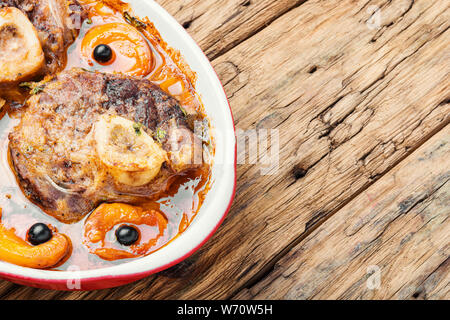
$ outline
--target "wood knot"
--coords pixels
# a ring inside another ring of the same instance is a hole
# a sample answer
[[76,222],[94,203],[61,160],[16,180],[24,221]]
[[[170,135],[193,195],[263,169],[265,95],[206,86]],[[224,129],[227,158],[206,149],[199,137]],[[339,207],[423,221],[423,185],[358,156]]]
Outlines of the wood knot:
[[193,21],[192,20],[188,20],[190,21],[187,21],[182,24],[183,28],[187,29],[191,27],[189,26],[191,26]]
[[308,170],[304,168],[300,165],[295,165],[292,171],[293,177],[294,175],[295,180],[298,180],[302,178],[307,175]]
[[424,292],[420,289],[416,291],[412,294],[412,296],[414,299],[418,299],[423,293]]
[[319,68],[315,65],[313,66],[309,69],[308,73],[311,74],[315,73],[318,69]]

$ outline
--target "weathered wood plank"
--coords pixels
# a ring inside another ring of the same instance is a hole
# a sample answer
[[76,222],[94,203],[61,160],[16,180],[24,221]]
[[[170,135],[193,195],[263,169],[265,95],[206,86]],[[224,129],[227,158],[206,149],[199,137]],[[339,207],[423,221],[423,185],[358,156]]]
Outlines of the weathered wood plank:
[[254,286],[239,293],[235,299],[425,299],[450,299],[450,125],[439,133],[327,221],[279,261],[272,272]]
[[290,10],[304,3],[307,0],[218,0],[158,0],[156,1],[172,14],[190,33],[205,52],[210,59],[214,59],[259,31],[263,29],[274,20]]
[[[326,2],[308,2],[291,11],[263,31],[219,58],[214,64],[222,75],[229,76],[225,81],[238,127],[245,128],[257,127],[280,128],[281,152],[281,169],[274,175],[262,178],[258,166],[240,167],[238,172],[239,182],[236,201],[226,223],[204,249],[172,273],[160,275],[158,279],[150,279],[135,285],[141,293],[120,291],[109,293],[111,297],[137,298],[141,297],[162,298],[226,298],[257,275],[281,250],[295,242],[304,231],[320,218],[336,211],[350,198],[359,192],[402,159],[448,121],[449,56],[448,7],[442,2],[416,1],[411,9],[409,1],[404,1],[402,8],[398,3],[386,5],[385,19],[397,21],[374,42],[370,41],[378,32],[367,28],[363,22],[369,15],[363,10],[357,13],[365,3],[352,1]],[[296,181],[293,174],[294,168],[304,169],[306,175]],[[319,66],[313,74],[308,73],[314,65]]]
[[[46,298],[219,298],[226,298],[250,282],[278,259],[281,251],[292,246],[321,219],[334,213],[353,197],[366,188],[449,122],[449,7],[444,1],[410,1],[309,1],[282,16],[265,29],[226,53],[213,62],[226,87],[239,128],[278,128],[280,133],[280,169],[271,176],[260,176],[260,166],[240,166],[236,201],[226,221],[217,234],[194,256],[169,271],[125,287],[88,293],[45,293]],[[9,298],[43,298],[43,291],[4,285],[0,293]],[[382,7],[382,28],[374,31],[365,24],[372,14],[365,10],[371,3]]]

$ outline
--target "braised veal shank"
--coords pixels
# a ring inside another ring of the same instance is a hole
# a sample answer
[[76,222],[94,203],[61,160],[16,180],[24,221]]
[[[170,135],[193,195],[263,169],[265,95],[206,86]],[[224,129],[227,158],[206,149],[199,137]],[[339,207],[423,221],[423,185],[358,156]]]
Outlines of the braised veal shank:
[[[166,190],[176,175],[201,166],[198,160],[198,154],[202,149],[202,143],[187,123],[185,115],[177,100],[162,91],[159,87],[148,80],[116,74],[108,74],[89,72],[79,69],[73,69],[61,73],[40,87],[40,92],[29,99],[20,124],[9,134],[11,161],[21,186],[28,197],[48,213],[65,222],[77,221],[92,210],[100,203],[106,201],[134,202],[143,197],[150,197]],[[97,153],[93,132],[93,127],[100,117],[106,115],[120,116],[136,123],[136,130],[143,130],[155,139],[168,156],[159,173],[150,183],[138,187],[115,182]]]

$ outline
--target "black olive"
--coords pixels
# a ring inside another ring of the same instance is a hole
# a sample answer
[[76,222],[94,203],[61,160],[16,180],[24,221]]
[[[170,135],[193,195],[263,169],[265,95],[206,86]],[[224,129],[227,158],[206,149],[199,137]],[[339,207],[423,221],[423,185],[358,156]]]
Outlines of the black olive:
[[29,230],[27,236],[28,241],[33,245],[38,245],[44,243],[48,241],[52,238],[52,232],[48,226],[42,223],[35,223]]
[[94,59],[98,62],[102,63],[106,63],[110,61],[113,55],[112,49],[107,45],[103,44],[100,44],[95,47],[93,54]]
[[139,233],[135,228],[131,226],[123,225],[116,230],[115,234],[117,239],[120,244],[127,246],[129,246],[136,242],[139,238]]

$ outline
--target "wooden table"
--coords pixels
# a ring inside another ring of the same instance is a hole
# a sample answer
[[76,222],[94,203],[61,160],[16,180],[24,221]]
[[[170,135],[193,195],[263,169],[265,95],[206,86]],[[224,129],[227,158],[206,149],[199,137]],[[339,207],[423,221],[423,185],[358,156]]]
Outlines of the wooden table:
[[189,259],[168,270],[127,286],[109,290],[70,293],[39,290],[1,282],[0,293],[1,298],[126,299],[323,299],[450,299],[450,89],[450,2],[443,0],[158,0],[162,5],[179,20],[209,56],[223,83],[230,100],[237,127],[243,130],[277,129],[279,134],[279,167],[266,175],[261,175],[261,164],[239,165],[236,200],[226,220],[211,240]]

